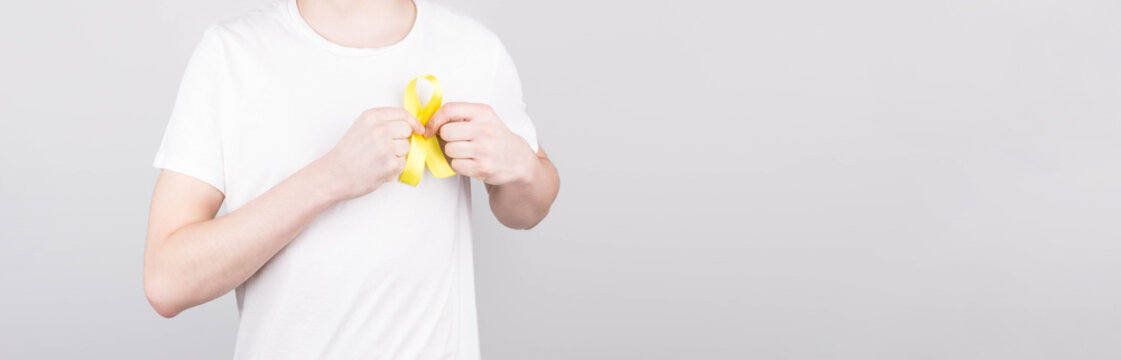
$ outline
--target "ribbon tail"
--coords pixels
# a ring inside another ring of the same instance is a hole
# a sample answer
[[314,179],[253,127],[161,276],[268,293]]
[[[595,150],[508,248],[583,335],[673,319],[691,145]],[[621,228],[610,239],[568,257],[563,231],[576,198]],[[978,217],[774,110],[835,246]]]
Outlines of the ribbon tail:
[[434,176],[437,178],[447,178],[456,174],[450,166],[440,147],[439,142],[435,136],[426,140],[426,155],[425,162]]
[[410,140],[410,149],[406,156],[406,162],[405,167],[399,178],[400,181],[414,187],[417,186],[423,174],[426,160],[428,156],[428,152],[424,144],[426,142],[423,136],[413,134]]

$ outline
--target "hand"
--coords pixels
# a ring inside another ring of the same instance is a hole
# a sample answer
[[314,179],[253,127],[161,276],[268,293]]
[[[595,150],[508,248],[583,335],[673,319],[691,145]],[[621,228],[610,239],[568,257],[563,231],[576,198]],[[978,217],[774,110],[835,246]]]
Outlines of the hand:
[[405,163],[405,157],[410,148],[409,137],[414,133],[423,135],[424,129],[418,121],[402,108],[386,107],[366,110],[357,118],[335,147],[317,161],[332,177],[331,183],[338,185],[337,192],[342,199],[350,199],[370,193],[385,183],[394,180],[403,170]]
[[491,107],[485,104],[465,103],[447,103],[431,117],[426,126],[427,136],[439,135],[445,142],[444,153],[449,158],[452,169],[460,174],[474,178],[490,185],[499,185],[528,179],[532,173],[537,158],[529,144],[525,140],[508,129]]

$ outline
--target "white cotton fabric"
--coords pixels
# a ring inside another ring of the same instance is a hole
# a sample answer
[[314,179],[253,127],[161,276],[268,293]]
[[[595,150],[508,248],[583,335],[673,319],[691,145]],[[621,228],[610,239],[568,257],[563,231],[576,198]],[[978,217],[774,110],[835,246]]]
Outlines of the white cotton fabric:
[[[535,130],[525,111],[517,71],[499,39],[487,29],[436,4],[417,2],[417,17],[413,28],[403,41],[381,48],[370,49],[342,47],[319,36],[300,16],[294,0],[280,0],[261,9],[208,27],[189,61],[172,114],[153,166],[192,176],[224,192],[226,212],[233,212],[330,150],[362,111],[374,107],[401,106],[406,83],[421,74],[434,74],[443,84],[445,101],[490,103],[508,127],[537,149]],[[264,359],[360,358],[367,359],[479,359],[472,257],[469,179],[459,176],[437,180],[427,171],[416,188],[394,181],[367,195],[340,203],[327,210],[236,291],[240,318],[235,359]]]

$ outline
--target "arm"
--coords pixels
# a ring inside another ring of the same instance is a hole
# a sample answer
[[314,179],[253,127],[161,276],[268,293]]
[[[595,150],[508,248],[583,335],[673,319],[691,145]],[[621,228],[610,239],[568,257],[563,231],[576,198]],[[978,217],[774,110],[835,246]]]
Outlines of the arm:
[[525,140],[508,129],[490,106],[484,104],[464,103],[448,103],[435,113],[426,125],[426,133],[430,136],[438,134],[445,142],[444,153],[451,159],[450,166],[458,173],[482,181],[487,187],[492,211],[500,222],[508,227],[520,229],[529,229],[539,223],[547,214],[559,190],[559,175],[542,149],[535,153]]
[[530,229],[545,218],[559,191],[559,175],[543,150],[539,148],[533,160],[527,162],[526,177],[500,185],[485,185],[488,191],[491,210],[499,221],[507,227],[519,229]]
[[151,305],[162,316],[171,317],[188,308],[207,302],[228,292],[249,278],[320,214],[335,203],[369,193],[387,181],[392,181],[404,166],[404,156],[408,150],[408,137],[412,132],[423,133],[419,124],[401,108],[381,108],[364,112],[331,151],[240,208],[220,218],[214,218],[224,198],[220,191],[200,180],[171,171],[162,171],[156,185],[151,206],[144,266],[144,289]]
[[189,176],[166,170],[162,171],[157,182],[151,205],[147,245],[145,255],[144,284],[147,297],[157,312],[166,317],[171,317],[186,309],[218,297],[242,283],[292,240],[303,228],[338,199],[336,195],[319,189],[332,188],[329,179],[321,169],[322,165],[313,163],[279,184],[238,210],[220,218],[214,218],[223,200],[223,194],[206,183]]

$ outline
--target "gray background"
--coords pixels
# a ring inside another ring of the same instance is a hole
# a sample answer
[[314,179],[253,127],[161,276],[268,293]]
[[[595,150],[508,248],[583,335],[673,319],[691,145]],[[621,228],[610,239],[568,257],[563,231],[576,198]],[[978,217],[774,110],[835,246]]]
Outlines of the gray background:
[[[529,233],[502,229],[480,201],[476,201],[478,291],[483,355],[493,359],[1121,359],[1121,228],[1121,25],[1121,2],[1076,0],[832,1],[475,1],[449,2],[499,32],[518,64],[541,139],[562,173],[562,193],[549,219]],[[265,0],[62,1],[15,1],[0,16],[0,358],[226,358],[232,355],[237,317],[232,295],[187,311],[170,321],[148,308],[141,288],[141,259],[147,208],[157,170],[149,168],[189,54],[206,24],[259,7]]]

